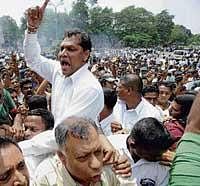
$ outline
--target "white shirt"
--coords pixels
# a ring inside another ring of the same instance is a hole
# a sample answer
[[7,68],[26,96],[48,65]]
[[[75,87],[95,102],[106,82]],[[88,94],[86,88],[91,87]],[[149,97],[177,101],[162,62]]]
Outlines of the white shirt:
[[[87,68],[87,64],[83,66],[69,77],[65,77],[61,72],[60,62],[45,58],[40,55],[41,49],[39,44],[37,40],[37,34],[29,34],[25,33],[24,48],[25,59],[28,66],[50,82],[52,83],[52,112],[55,118],[55,127],[68,117],[73,115],[74,116],[85,117],[90,118],[96,121],[99,114],[104,106],[104,97],[102,88],[99,82]],[[23,142],[18,143],[21,147],[25,156],[28,156],[32,154],[36,155],[40,155],[44,153],[48,153],[57,149],[57,146],[55,140],[54,131],[46,131],[34,137],[30,140]]]
[[41,50],[39,44],[37,40],[37,34],[25,34],[24,47],[25,57],[27,64],[31,69],[35,71],[44,78],[48,80],[52,85],[52,104],[51,106],[52,112],[55,118],[55,127],[57,125],[68,117],[72,115],[85,116],[89,117],[97,122],[97,117],[103,108],[104,104],[104,97],[101,85],[98,81],[88,69],[88,65],[87,64],[83,66],[77,71],[69,77],[65,77],[62,73],[60,63],[57,61],[45,58],[40,55]]
[[129,130],[131,130],[136,122],[144,118],[148,117],[152,117],[158,119],[160,122],[162,117],[161,117],[159,112],[156,108],[143,98],[142,99],[140,103],[139,103],[135,109],[131,109],[127,110],[127,108],[125,102],[118,100],[114,108],[114,114],[117,119],[117,121],[121,123],[123,128]]
[[169,177],[169,171],[170,167],[158,164],[160,163],[158,162],[152,162],[142,159],[141,159],[134,164],[133,164],[132,168],[133,174],[132,174],[135,179],[136,179],[137,185],[138,186],[142,185],[140,183],[142,179],[150,179],[154,181],[155,182],[155,186],[166,186],[168,185]]
[[105,136],[113,135],[112,134],[111,127],[111,123],[116,120],[115,119],[113,112],[112,114],[111,114],[107,117],[101,121],[100,122],[100,126]]

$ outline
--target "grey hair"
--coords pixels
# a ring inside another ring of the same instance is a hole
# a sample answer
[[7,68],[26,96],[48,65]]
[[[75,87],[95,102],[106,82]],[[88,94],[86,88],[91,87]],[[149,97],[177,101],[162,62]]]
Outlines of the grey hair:
[[130,88],[131,88],[141,94],[143,89],[143,84],[142,80],[140,76],[135,74],[128,74],[126,75],[121,77],[120,80],[121,81],[123,81],[125,87]]
[[63,149],[67,141],[68,135],[70,135],[74,137],[75,138],[86,140],[87,140],[90,132],[91,127],[93,127],[98,133],[98,129],[95,122],[92,119],[80,117],[74,116],[70,116],[72,117],[68,117],[65,121],[58,125],[55,129],[55,135],[56,143],[58,144],[59,148]]

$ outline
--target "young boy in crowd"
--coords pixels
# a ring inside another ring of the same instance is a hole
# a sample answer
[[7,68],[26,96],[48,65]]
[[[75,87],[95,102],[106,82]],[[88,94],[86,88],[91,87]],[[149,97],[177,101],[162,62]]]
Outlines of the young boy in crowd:
[[127,146],[130,153],[134,161],[134,163],[132,167],[133,171],[133,176],[136,178],[138,186],[165,186],[168,184],[169,176],[169,167],[160,164],[159,160],[160,160],[162,155],[170,146],[172,142],[170,135],[164,127],[159,121],[154,118],[149,117],[139,120],[134,126],[131,133],[127,139]]

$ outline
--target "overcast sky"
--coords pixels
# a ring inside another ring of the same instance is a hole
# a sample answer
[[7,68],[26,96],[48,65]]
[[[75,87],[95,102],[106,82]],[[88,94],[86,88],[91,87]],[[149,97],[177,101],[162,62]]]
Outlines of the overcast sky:
[[[134,5],[137,7],[143,7],[148,10],[154,13],[155,14],[160,12],[164,9],[168,9],[169,13],[176,16],[175,17],[174,22],[177,24],[181,24],[185,26],[190,29],[194,33],[200,33],[200,0],[98,0],[100,6],[105,6],[112,7],[114,11],[119,11],[125,7],[132,5]],[[28,7],[36,5],[40,5],[43,1],[44,0],[2,0],[0,8],[0,16],[5,15],[9,15],[14,18],[17,22],[19,25],[20,21],[20,17],[22,17],[23,13]],[[65,4],[64,5],[65,8],[70,9],[72,0],[64,0]],[[55,3],[60,1],[58,0],[50,0]]]

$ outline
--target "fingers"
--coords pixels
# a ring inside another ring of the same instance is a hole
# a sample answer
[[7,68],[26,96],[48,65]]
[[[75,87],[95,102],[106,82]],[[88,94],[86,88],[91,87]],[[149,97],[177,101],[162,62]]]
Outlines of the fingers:
[[123,177],[130,177],[132,173],[132,170],[130,162],[128,160],[127,156],[121,155],[119,158],[118,162],[113,166],[113,169],[116,174],[119,174]]
[[119,154],[114,150],[113,151],[109,150],[111,151],[106,151],[104,152],[104,156],[103,161],[104,165],[107,165],[112,164],[117,162],[119,158]]
[[48,4],[48,2],[51,0],[45,0],[43,4],[40,9],[43,13],[44,12]]

